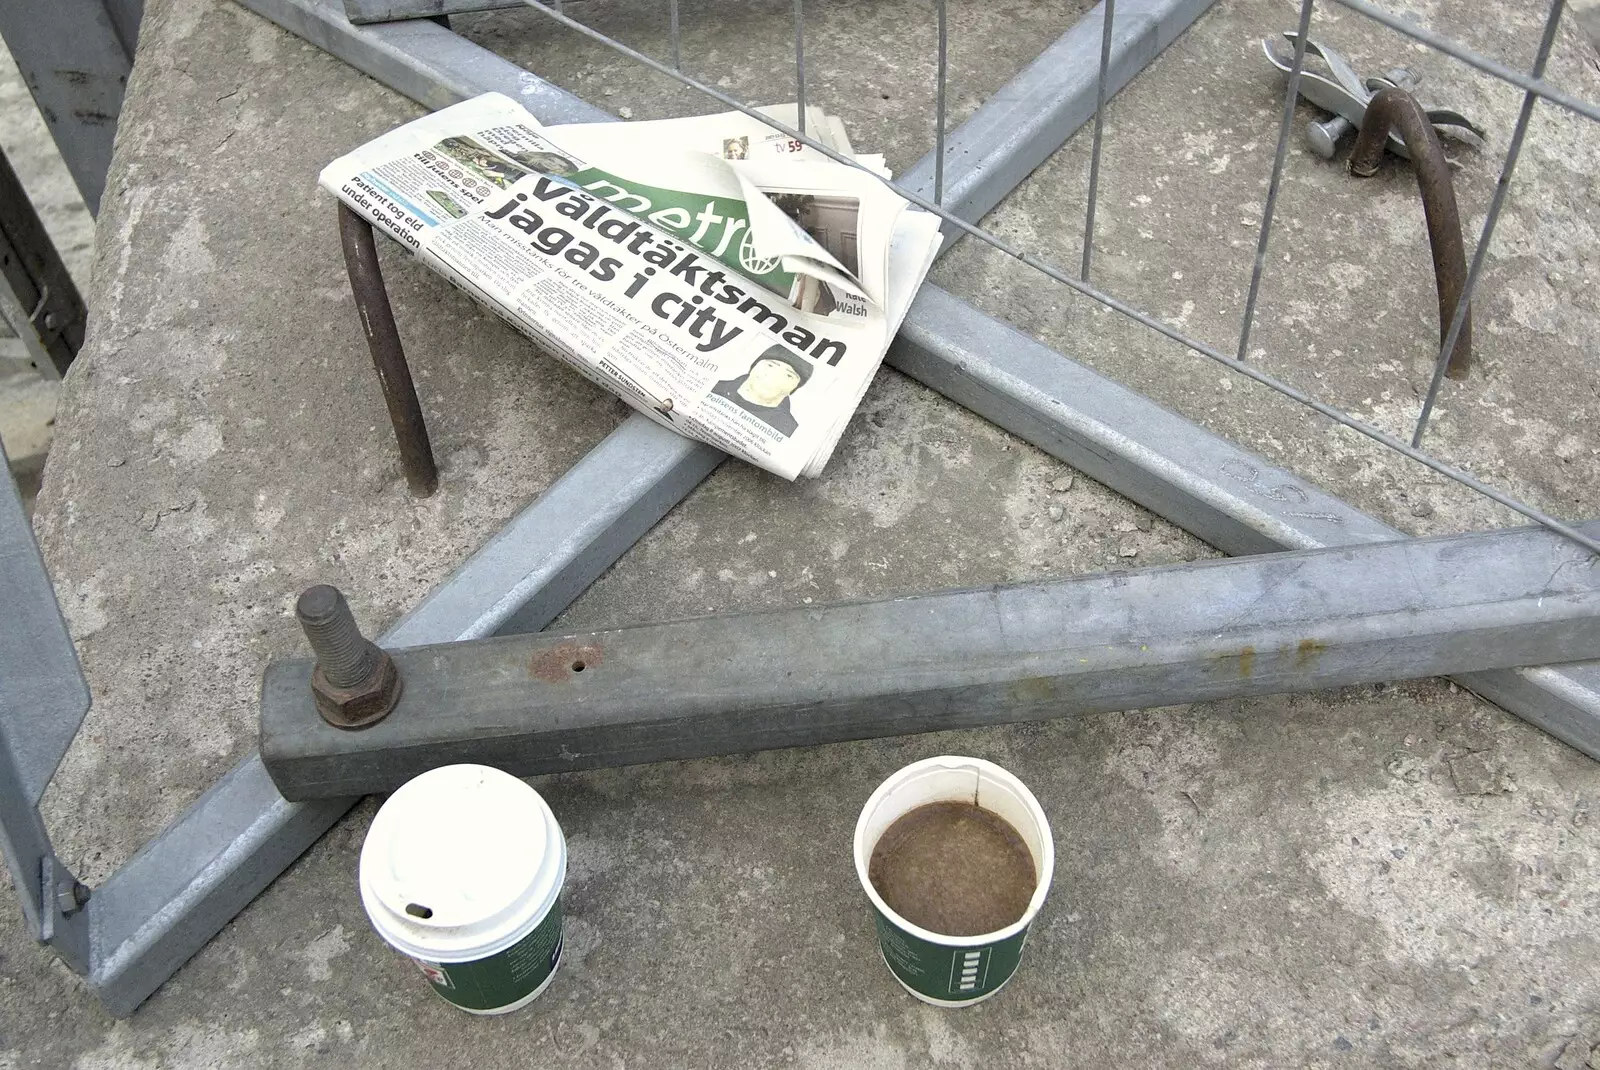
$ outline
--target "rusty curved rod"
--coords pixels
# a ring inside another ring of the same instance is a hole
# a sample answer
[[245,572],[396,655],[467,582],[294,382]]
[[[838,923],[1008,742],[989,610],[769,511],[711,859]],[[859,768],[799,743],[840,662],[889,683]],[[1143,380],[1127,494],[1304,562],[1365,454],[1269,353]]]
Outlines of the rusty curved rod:
[[340,234],[350,285],[389,413],[409,489],[415,497],[430,497],[437,488],[438,475],[429,437],[378,262],[372,227],[367,221],[341,202],[338,206]]
[[[1391,127],[1398,133],[1409,151],[1423,202],[1437,282],[1441,347],[1447,342],[1450,325],[1465,288],[1467,268],[1451,174],[1438,137],[1419,102],[1406,90],[1392,87],[1380,91],[1370,100],[1348,165],[1352,175],[1368,177],[1377,172]],[[1465,378],[1471,366],[1471,307],[1467,307],[1445,372],[1453,379]]]

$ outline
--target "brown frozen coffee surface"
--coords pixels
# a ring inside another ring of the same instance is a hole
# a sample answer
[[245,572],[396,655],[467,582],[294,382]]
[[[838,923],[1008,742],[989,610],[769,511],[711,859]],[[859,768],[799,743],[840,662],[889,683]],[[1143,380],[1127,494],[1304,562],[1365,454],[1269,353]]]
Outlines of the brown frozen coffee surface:
[[1038,880],[1030,850],[1014,827],[997,815],[967,801],[944,801],[919,806],[897,819],[878,840],[869,862],[869,880],[887,905],[901,917],[926,930],[949,936],[975,936],[1002,929],[1023,918]]

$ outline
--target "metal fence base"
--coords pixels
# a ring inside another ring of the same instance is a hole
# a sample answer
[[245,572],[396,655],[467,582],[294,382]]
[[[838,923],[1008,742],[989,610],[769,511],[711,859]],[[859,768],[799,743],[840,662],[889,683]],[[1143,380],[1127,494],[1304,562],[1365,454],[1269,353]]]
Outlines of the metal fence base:
[[[1274,547],[1360,543],[1400,536],[1340,501],[996,323],[948,295],[928,287],[919,299],[890,359],[896,366],[1230,552],[1257,552]],[[112,877],[76,917],[89,919],[90,981],[111,1013],[127,1014],[348,809],[354,799],[286,803],[252,754]],[[412,645],[541,628],[721,460],[720,454],[635,417],[629,420],[381,640],[386,646]],[[506,92],[552,123],[601,119],[599,111],[430,22],[356,28],[341,16],[334,0],[249,0],[250,7],[426,105],[436,108],[489,89]],[[1482,688],[1497,686],[1516,711],[1593,754],[1600,753],[1600,690],[1580,682],[1598,666],[1471,674]],[[1115,69],[1135,73],[1150,33],[1163,45],[1207,5],[1172,1],[1135,9],[1154,31],[1130,24],[1133,46],[1121,34]],[[986,144],[1017,146],[1014,131],[1031,118],[998,104],[984,109],[948,142],[954,148],[964,134]],[[1092,59],[1055,71],[1060,115],[1074,99],[1081,115],[1095,90]],[[948,190],[967,180],[972,210],[985,211],[1009,189],[1005,166],[993,166],[987,179],[952,173]],[[1073,131],[1064,118],[1033,127],[1051,131],[1042,143],[1025,146],[1043,159]],[[23,816],[8,807],[0,807],[8,835]],[[1084,20],[1098,37],[1099,10]],[[1071,392],[1059,392],[1063,374],[1074,380]]]
[[[112,1014],[126,1016],[354,804],[353,797],[294,804],[278,794],[256,754],[247,757],[93,893],[87,907],[28,920],[88,980]],[[635,416],[485,546],[380,641],[387,646],[409,646],[541,628],[721,462],[723,455]],[[355,28],[341,15],[336,0],[251,0],[250,7],[430,107],[440,107],[491,89],[506,92],[550,122],[592,121],[610,116],[430,22]],[[1069,64],[1054,50],[1010,88],[950,140],[1048,156],[1092,110],[1093,62]],[[1119,77],[1129,78],[1211,2],[1207,0],[1154,0],[1131,18],[1116,60]],[[33,796],[0,800],[0,827],[11,841],[31,844],[60,886],[19,881],[42,892],[29,905],[72,903],[73,885],[54,863]],[[1024,173],[990,154],[985,175],[973,178],[959,160],[950,169],[951,190],[964,189],[974,212],[994,205]],[[14,747],[0,752],[6,776],[46,764],[46,780],[70,740],[71,732],[44,756],[19,759]],[[1022,146],[1011,127],[984,132],[987,123],[1015,124],[1039,119],[1015,100],[1053,109]],[[19,702],[0,703],[0,729],[24,725]],[[1099,17],[1093,13],[1068,37],[1085,42],[1098,37]],[[0,678],[0,691],[8,700],[18,698],[12,677]]]

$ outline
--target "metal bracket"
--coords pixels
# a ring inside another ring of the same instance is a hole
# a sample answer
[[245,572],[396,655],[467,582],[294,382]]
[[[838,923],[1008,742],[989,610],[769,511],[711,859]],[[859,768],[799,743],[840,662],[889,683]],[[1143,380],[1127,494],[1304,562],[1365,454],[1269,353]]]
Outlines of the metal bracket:
[[406,692],[385,720],[355,733],[326,724],[312,699],[313,661],[288,659],[268,666],[262,687],[261,759],[286,798],[390,792],[417,774],[450,762],[480,762],[525,776],[1292,691],[1300,691],[1580,657],[1600,651],[1600,570],[1588,567],[1589,551],[1541,528],[1209,561],[1037,583],[774,611],[729,614],[580,634],[505,637],[393,651]]
[[[1311,124],[1308,140],[1318,155],[1331,160],[1341,136],[1362,127],[1368,105],[1377,91],[1392,87],[1414,89],[1421,77],[1404,67],[1391,72],[1385,77],[1362,80],[1347,61],[1336,51],[1308,38],[1305,45],[1306,56],[1323,59],[1332,77],[1304,69],[1300,74],[1299,95],[1316,106],[1335,114],[1336,122]],[[1425,108],[1428,121],[1460,139],[1465,131],[1481,143],[1486,136],[1485,131],[1455,110],[1439,107]],[[1262,49],[1271,64],[1287,74],[1293,70],[1293,53],[1286,57],[1275,51],[1273,37],[1262,40]],[[1386,149],[1403,158],[1410,158],[1409,148],[1399,136],[1390,135]],[[1298,40],[1297,32],[1289,31],[1282,34],[1292,48]]]

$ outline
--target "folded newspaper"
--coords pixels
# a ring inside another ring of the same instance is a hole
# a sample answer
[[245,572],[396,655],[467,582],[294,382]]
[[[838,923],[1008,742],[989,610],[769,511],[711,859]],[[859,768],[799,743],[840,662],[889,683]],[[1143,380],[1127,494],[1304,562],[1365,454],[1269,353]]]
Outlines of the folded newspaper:
[[[739,112],[661,121],[545,127],[509,97],[489,93],[402,126],[328,165],[320,183],[535,342],[656,421],[790,479],[820,474],[852,416],[929,268],[940,241],[936,217],[917,209],[873,177]],[[820,142],[885,176],[882,156],[856,156],[838,119],[808,107],[806,129]],[[761,110],[793,127],[799,108],[791,103]]]

